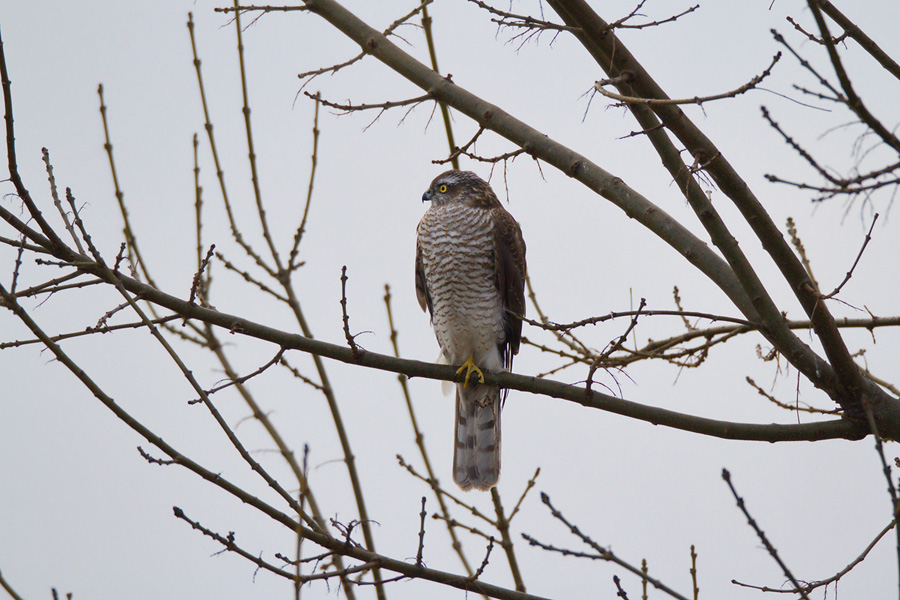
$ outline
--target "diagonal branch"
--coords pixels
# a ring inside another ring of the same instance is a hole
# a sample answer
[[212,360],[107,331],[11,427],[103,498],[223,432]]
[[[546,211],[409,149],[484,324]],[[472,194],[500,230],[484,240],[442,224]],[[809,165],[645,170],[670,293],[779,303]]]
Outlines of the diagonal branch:
[[[719,214],[693,176],[698,167],[684,164],[679,150],[662,127],[666,126],[690,149],[696,165],[706,170],[721,157],[717,149],[686,118],[678,106],[633,104],[628,107],[649,138],[660,158],[716,245],[724,254],[743,291],[754,300],[751,312],[735,303],[749,320],[758,322],[764,335],[802,372],[811,380],[828,391],[833,389],[834,370],[785,327],[783,315],[774,303]],[[572,23],[578,24],[585,30],[578,38],[600,66],[614,79],[628,74],[620,83],[622,92],[634,96],[660,98],[668,98],[622,43],[611,33],[607,35],[608,25],[585,3],[579,0],[552,1],[553,8]],[[706,145],[698,151],[696,139],[685,139],[684,128]]]
[[635,219],[670,245],[717,284],[745,315],[757,315],[753,304],[728,266],[711,248],[660,208],[612,174],[604,170],[586,158],[538,131],[499,108],[474,95],[415,59],[333,0],[308,0],[307,6],[361,46],[366,51],[427,92],[434,98],[445,103],[471,118],[484,128],[492,130],[525,150],[525,152],[554,166],[620,207],[631,218]]
[[754,518],[750,514],[743,499],[736,490],[732,482],[730,473],[727,469],[723,469],[722,473],[722,477],[727,484],[738,506],[753,529],[773,559],[778,564],[785,576],[792,584],[796,592],[805,600],[809,600],[807,592],[800,584],[778,554],[777,549],[773,546],[764,532],[758,525]]
[[810,8],[820,32],[836,75],[845,94],[847,106],[874,132],[889,146],[893,148],[896,152],[900,153],[900,140],[889,130],[870,112],[861,99],[856,93],[837,50],[834,39],[832,38],[817,0],[807,0]]
[[834,6],[829,0],[815,0],[818,7],[841,27],[844,29],[846,35],[848,35],[852,38],[882,66],[887,71],[900,81],[900,65],[887,54],[870,38],[857,26]]
[[45,219],[35,204],[23,182],[18,170],[14,128],[14,120],[11,89],[11,84],[5,58],[2,39],[0,37],[0,85],[2,85],[4,100],[5,133],[10,180],[13,184],[19,197],[26,206],[30,215],[37,223],[42,233],[51,241],[53,246],[64,249],[65,245],[54,230]]
[[878,220],[879,214],[875,213],[870,227],[862,245],[849,271],[846,273],[844,278],[833,291],[823,297],[825,299],[831,298],[837,295],[844,286],[852,277],[853,273],[860,261],[867,246],[871,240],[872,234],[875,224]]
[[190,525],[193,529],[199,531],[204,535],[214,540],[224,547],[224,551],[232,552],[253,563],[259,568],[263,569],[281,577],[291,580],[296,579],[294,575],[275,566],[248,552],[236,544],[234,532],[230,532],[227,536],[223,536],[202,525],[198,522],[188,517],[180,507],[173,507],[173,512],[175,517],[184,521]]
[[531,544],[546,549],[570,555],[582,556],[588,558],[598,559],[611,562],[638,576],[645,582],[649,582],[653,587],[670,596],[679,600],[688,600],[684,596],[666,585],[659,580],[648,576],[645,570],[640,569],[620,558],[608,548],[603,547],[586,534],[581,531],[579,527],[568,520],[551,502],[548,494],[541,492],[541,500],[551,512],[552,516],[566,526],[572,534],[579,538],[585,544],[598,554],[593,555],[555,548],[539,542],[530,536],[523,535]]
[[[865,378],[854,362],[827,307],[810,281],[808,274],[780,231],[747,184],[708,138],[675,106],[662,104],[650,107],[666,128],[672,132],[739,210],[780,271],[811,320],[828,359],[827,364],[784,325],[781,312],[771,299],[744,255],[712,206],[688,199],[714,242],[723,252],[766,327],[766,333],[778,350],[812,382],[844,407],[849,417],[862,422],[862,396],[867,393],[879,408],[878,421],[888,421],[900,418],[900,402],[884,393],[876,384]],[[611,78],[626,72],[631,73],[630,88],[635,96],[647,98],[668,98],[666,94],[614,34],[606,31],[606,24],[584,0],[550,0],[551,5],[567,23],[580,26],[585,32],[578,36]]]

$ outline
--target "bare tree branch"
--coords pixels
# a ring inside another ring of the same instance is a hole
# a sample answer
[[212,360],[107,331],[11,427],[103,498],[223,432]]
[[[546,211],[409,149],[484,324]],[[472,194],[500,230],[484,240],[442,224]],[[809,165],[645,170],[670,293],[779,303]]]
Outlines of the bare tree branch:
[[847,106],[874,132],[888,145],[900,154],[900,140],[889,130],[870,112],[861,99],[856,93],[848,74],[839,55],[834,41],[829,31],[820,7],[818,0],[808,0],[808,4],[815,19],[837,77],[847,99]]
[[[820,295],[810,282],[808,274],[750,188],[714,145],[677,107],[663,104],[648,107],[685,146],[698,163],[713,179],[720,190],[733,201],[786,280],[810,319],[828,358],[826,363],[785,327],[781,313],[711,204],[697,194],[689,194],[688,199],[715,244],[724,254],[746,293],[754,299],[754,307],[762,319],[765,334],[780,352],[811,381],[844,407],[846,417],[862,421],[861,400],[864,394],[878,399],[879,423],[900,419],[900,402],[890,397],[873,382],[865,378],[852,359],[828,309],[820,300]],[[630,86],[635,96],[646,98],[668,98],[666,94],[613,34],[603,34],[606,25],[583,0],[548,0],[567,23],[579,25],[585,32],[578,37],[612,78],[627,71],[634,75]]]
[[623,76],[608,80],[596,81],[592,89],[604,96],[625,104],[674,105],[694,104],[701,105],[707,102],[729,98],[733,98],[757,87],[764,79],[770,75],[772,70],[781,57],[780,51],[774,56],[770,65],[761,73],[755,76],[746,83],[730,91],[706,96],[680,99],[660,98],[648,98],[627,96],[607,91],[602,87],[611,83],[618,84],[629,83],[629,77]]
[[882,66],[884,70],[890,73],[900,81],[900,65],[883,51],[880,47],[855,24],[842,13],[828,0],[815,0],[820,9],[844,29],[846,35],[852,38]]
[[[825,587],[838,581],[864,560],[870,552],[886,534],[896,527],[897,523],[895,519],[881,530],[860,554],[846,566],[834,575],[822,580],[812,582],[801,587],[804,592],[808,593],[820,587]],[[753,588],[764,592],[798,594],[801,590],[793,588],[787,589],[764,586],[758,586],[740,582],[732,579],[732,583],[744,587]]]
[[785,576],[792,584],[796,592],[805,600],[809,600],[807,592],[799,583],[790,570],[780,557],[776,549],[771,543],[768,538],[752,517],[746,507],[744,500],[737,492],[732,482],[730,473],[727,469],[723,469],[722,473],[722,477],[729,487],[736,501],[738,506],[745,516],[749,524],[754,530],[761,541],[773,559],[778,564]]
[[541,497],[542,502],[549,508],[553,517],[565,525],[571,533],[597,553],[595,554],[586,554],[558,548],[548,545],[539,542],[531,536],[523,534],[523,536],[530,544],[567,555],[577,556],[599,560],[609,561],[640,577],[642,581],[650,583],[653,587],[670,596],[679,600],[687,600],[687,598],[657,579],[649,576],[633,565],[620,558],[609,549],[601,546],[589,536],[581,531],[579,527],[570,522],[562,513],[553,506],[548,495],[542,492]]

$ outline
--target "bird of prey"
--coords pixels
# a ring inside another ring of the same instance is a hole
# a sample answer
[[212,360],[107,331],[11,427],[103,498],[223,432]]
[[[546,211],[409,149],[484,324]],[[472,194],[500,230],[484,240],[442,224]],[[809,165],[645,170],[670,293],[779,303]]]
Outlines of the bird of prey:
[[450,170],[435,178],[421,199],[432,202],[418,225],[415,275],[416,293],[422,310],[428,310],[441,352],[440,362],[459,366],[458,374],[466,373],[461,383],[456,383],[456,416],[453,479],[464,491],[472,488],[487,490],[497,485],[500,468],[500,408],[506,391],[495,385],[485,385],[482,370],[509,370],[520,345],[522,320],[525,310],[524,286],[526,270],[525,255],[526,249],[519,225],[501,204],[488,183],[473,172]]

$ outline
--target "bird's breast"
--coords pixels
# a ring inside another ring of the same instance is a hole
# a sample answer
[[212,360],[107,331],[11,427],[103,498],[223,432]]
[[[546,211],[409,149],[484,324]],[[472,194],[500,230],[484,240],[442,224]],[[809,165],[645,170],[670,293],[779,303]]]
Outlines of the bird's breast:
[[456,204],[430,207],[420,223],[418,233],[426,282],[432,302],[432,321],[439,343],[452,362],[465,361],[470,354],[483,355],[503,341],[503,310],[495,276],[493,226],[488,211]]

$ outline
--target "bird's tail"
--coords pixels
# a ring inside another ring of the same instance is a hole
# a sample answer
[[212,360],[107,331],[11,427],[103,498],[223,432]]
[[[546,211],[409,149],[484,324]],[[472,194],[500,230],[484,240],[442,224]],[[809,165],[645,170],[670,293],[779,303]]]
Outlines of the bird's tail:
[[501,429],[500,427],[501,391],[499,387],[470,382],[468,388],[461,384],[456,384],[456,429],[453,466],[453,479],[464,491],[473,488],[487,490],[495,486],[499,478]]

